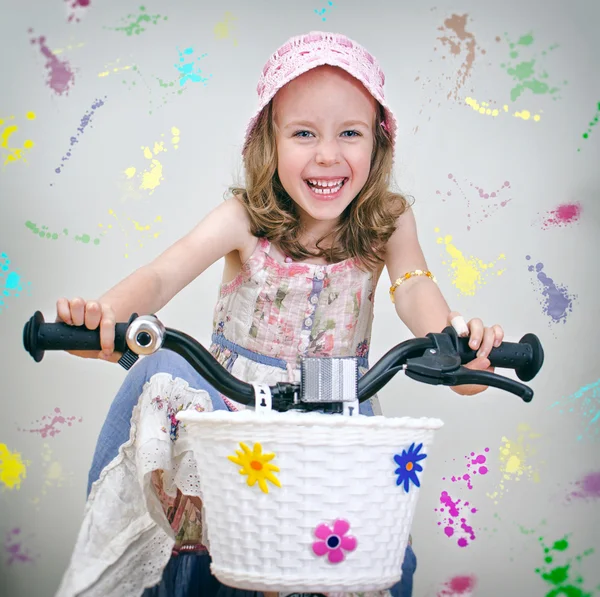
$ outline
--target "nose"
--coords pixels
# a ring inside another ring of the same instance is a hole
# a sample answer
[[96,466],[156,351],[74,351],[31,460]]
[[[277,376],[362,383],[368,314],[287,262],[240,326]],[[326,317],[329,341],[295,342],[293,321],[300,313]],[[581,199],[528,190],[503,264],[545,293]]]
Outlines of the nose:
[[329,141],[325,140],[321,140],[317,148],[315,159],[319,165],[328,166],[334,165],[340,162],[340,153],[338,143],[334,140]]

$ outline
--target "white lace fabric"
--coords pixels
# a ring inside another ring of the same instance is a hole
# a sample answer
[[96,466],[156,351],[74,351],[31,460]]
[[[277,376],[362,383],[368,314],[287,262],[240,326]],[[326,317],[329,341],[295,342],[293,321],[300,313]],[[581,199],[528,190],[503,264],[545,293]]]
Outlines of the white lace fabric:
[[[200,491],[195,456],[184,422],[177,422],[173,414],[181,410],[213,411],[212,402],[207,392],[191,388],[187,382],[166,373],[157,373],[147,382],[132,414],[130,439],[120,447],[118,454],[102,471],[98,479],[93,485],[84,510],[83,520],[69,564],[55,597],[133,597],[141,595],[145,589],[159,583],[175,544],[174,532],[168,522],[151,480],[153,471],[163,470],[164,493],[174,496],[178,488],[185,495],[200,496]],[[361,597],[386,597],[390,591],[378,591],[371,593],[360,593]],[[351,594],[336,594],[329,597],[343,597]]]

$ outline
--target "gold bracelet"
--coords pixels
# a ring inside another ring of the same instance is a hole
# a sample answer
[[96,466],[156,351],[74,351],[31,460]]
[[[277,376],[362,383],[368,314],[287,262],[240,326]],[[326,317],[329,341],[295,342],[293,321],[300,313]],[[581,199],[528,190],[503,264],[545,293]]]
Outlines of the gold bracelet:
[[390,288],[389,292],[392,303],[395,303],[395,292],[396,288],[400,286],[404,282],[412,277],[419,276],[425,276],[429,278],[437,284],[437,281],[434,275],[429,271],[417,270],[405,273],[401,278],[398,278]]

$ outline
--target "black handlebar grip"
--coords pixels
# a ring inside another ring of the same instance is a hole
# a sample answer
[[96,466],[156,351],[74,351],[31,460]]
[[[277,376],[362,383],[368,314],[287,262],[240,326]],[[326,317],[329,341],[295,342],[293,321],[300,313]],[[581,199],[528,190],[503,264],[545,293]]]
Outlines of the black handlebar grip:
[[[508,342],[504,342],[498,347],[493,348],[488,357],[492,366],[497,367],[514,369],[517,376],[523,381],[529,381],[535,377],[543,365],[544,357],[543,349],[539,340],[534,334],[525,334],[518,343]],[[468,345],[469,338],[459,338],[459,349],[462,363],[468,362],[476,358],[476,351],[471,349]]]
[[[74,326],[63,323],[44,323],[44,318],[41,312],[37,311],[25,325],[23,332],[23,341],[25,349],[33,357],[36,362],[40,362],[44,355],[45,350],[101,350],[100,335],[99,329],[91,330],[83,326]],[[124,352],[126,347],[126,333],[129,323],[118,323],[115,327],[115,352]]]

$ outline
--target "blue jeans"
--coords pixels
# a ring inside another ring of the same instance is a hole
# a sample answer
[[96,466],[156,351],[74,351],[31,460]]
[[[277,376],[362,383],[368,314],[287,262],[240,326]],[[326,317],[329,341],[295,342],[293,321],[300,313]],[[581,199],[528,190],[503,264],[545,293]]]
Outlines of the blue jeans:
[[[117,455],[120,446],[129,440],[131,415],[145,384],[157,373],[164,372],[187,381],[190,387],[205,390],[209,393],[215,410],[228,410],[219,392],[198,374],[182,357],[170,351],[161,350],[140,360],[128,373],[112,404],[99,436],[88,478],[88,496],[92,485],[99,477],[100,473]],[[157,585],[144,591],[144,597],[263,597],[263,593],[232,588],[221,584],[210,572],[210,554],[186,554],[171,557],[165,568],[161,582]],[[393,597],[411,597],[414,573],[416,569],[416,557],[410,545],[406,549],[401,580],[390,589]]]

